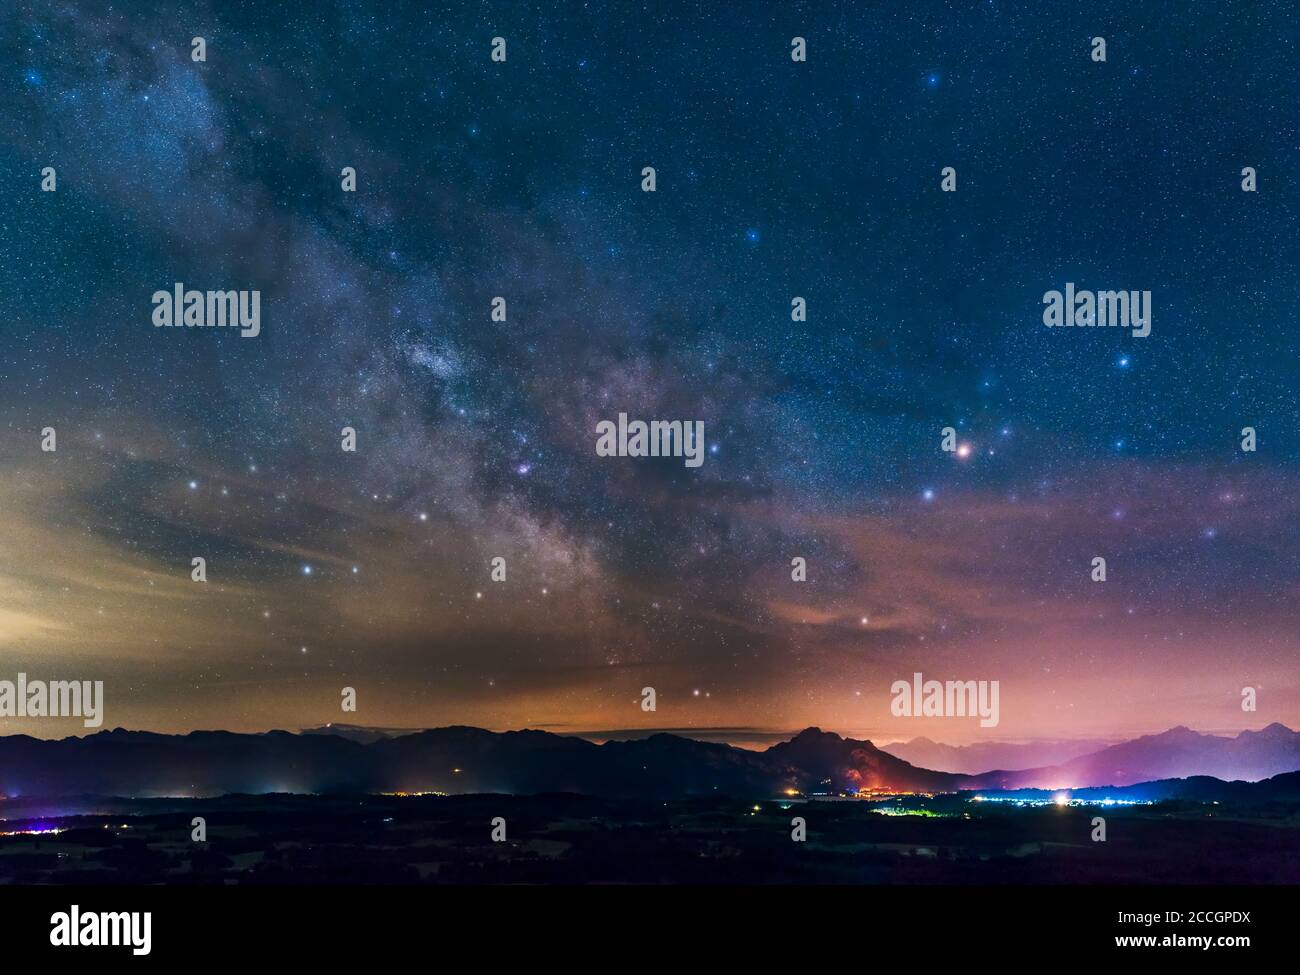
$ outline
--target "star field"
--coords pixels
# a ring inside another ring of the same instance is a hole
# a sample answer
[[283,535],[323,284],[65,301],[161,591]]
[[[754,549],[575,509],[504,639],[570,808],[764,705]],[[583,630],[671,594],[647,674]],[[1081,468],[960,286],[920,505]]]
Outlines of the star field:
[[[1297,23],[1291,3],[1144,12],[1123,4],[993,3],[792,4],[779,11],[694,4],[491,5],[418,11],[338,2],[274,8],[252,3],[21,8],[0,27],[0,483],[0,655],[7,670],[105,679],[108,724],[164,730],[300,728],[338,720],[339,688],[358,689],[357,723],[379,726],[833,728],[866,736],[909,736],[889,719],[889,682],[912,675],[1002,681],[1002,737],[1142,733],[1184,723],[1202,730],[1300,722],[1300,406]],[[261,289],[262,333],[152,327],[149,295],[172,286]],[[597,457],[595,425],[618,414],[704,421],[705,463]],[[1043,328],[1042,296],[1065,285],[1152,291],[1153,331]],[[1243,686],[1262,687],[1259,714],[1239,711]],[[959,741],[981,732],[957,721],[930,735]],[[635,706],[644,685],[658,689],[658,713]],[[1088,579],[1092,557],[1108,559],[1106,584]],[[207,559],[207,584],[190,581],[191,557]],[[1242,167],[1258,170],[1259,192],[1241,191]],[[207,38],[207,62],[190,60],[192,36]],[[57,169],[58,191],[40,192],[43,166]],[[1107,61],[1089,59],[1091,37],[1107,38]],[[790,580],[793,557],[808,559],[807,583]],[[807,38],[808,61],[791,62],[793,36]],[[343,426],[357,430],[357,452],[339,450]],[[1239,449],[1245,426],[1258,429],[1258,451]],[[340,191],[342,168],[356,168],[357,192]],[[957,170],[957,192],[939,190],[944,166]],[[488,56],[495,35],[509,42],[506,62]],[[58,430],[57,452],[40,451],[45,426]],[[807,299],[807,321],[791,321],[792,297]],[[957,430],[957,451],[939,450],[943,427]]]

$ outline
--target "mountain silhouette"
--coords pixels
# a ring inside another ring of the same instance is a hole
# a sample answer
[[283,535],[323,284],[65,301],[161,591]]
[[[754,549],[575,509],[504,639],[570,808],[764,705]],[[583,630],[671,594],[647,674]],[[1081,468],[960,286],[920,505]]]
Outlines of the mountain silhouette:
[[847,738],[813,727],[804,730],[791,740],[774,745],[763,754],[804,773],[803,780],[808,787],[800,791],[857,791],[861,789],[903,792],[949,792],[971,787],[962,776],[917,767],[878,748],[870,741]]
[[1118,786],[1157,780],[1208,776],[1224,780],[1256,781],[1300,769],[1300,734],[1276,722],[1259,731],[1244,731],[1232,738],[1202,734],[1183,726],[1117,744],[1057,765],[1016,771],[999,771],[980,774],[977,779],[1004,788],[1074,788],[1111,785]]
[[1055,765],[1101,750],[1116,742],[1112,740],[1039,740],[1023,742],[979,742],[962,746],[944,744],[925,737],[917,737],[907,741],[878,746],[883,750],[916,766],[958,774],[977,775],[992,769],[1025,769]]
[[533,730],[494,732],[463,726],[374,735],[350,726],[301,734],[273,731],[257,735],[205,730],[178,736],[118,729],[51,741],[23,736],[0,737],[0,792],[9,797],[112,796],[210,796],[234,793],[334,793],[419,792],[524,794],[570,792],[617,798],[674,798],[709,795],[749,797],[869,790],[907,792],[1120,786],[1200,776],[1254,780],[1300,769],[1300,736],[1279,724],[1225,739],[1178,728],[1118,745],[1051,767],[961,775],[914,766],[871,743],[812,728],[760,752],[668,734],[597,744],[586,739]]

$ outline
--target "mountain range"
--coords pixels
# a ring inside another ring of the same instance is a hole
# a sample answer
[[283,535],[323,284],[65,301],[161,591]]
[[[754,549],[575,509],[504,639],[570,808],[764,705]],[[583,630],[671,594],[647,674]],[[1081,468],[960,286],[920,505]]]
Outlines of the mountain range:
[[1098,751],[1115,744],[1115,740],[1082,739],[1060,740],[1038,740],[1023,742],[979,742],[968,745],[956,746],[937,742],[925,737],[918,737],[910,740],[879,745],[883,750],[914,765],[935,770],[961,774],[976,775],[991,769],[1022,769],[1052,766]]
[[1075,788],[1093,786],[1119,786],[1161,779],[1209,776],[1225,780],[1255,781],[1300,769],[1300,734],[1277,722],[1257,731],[1244,731],[1232,738],[1202,734],[1182,726],[1160,733],[1116,744],[1053,766],[1012,771],[985,772],[978,776],[984,787],[1021,788]]
[[639,739],[601,743],[534,730],[498,733],[464,726],[392,733],[347,727],[339,732],[238,734],[216,730],[170,735],[118,729],[53,741],[16,735],[0,738],[0,792],[7,796],[208,796],[235,793],[295,792],[300,793],[400,792],[509,793],[576,792],[615,798],[672,798],[703,795],[766,797],[793,791],[803,793],[874,790],[902,792],[1103,787],[1206,776],[1222,780],[1257,780],[1300,769],[1300,734],[1278,724],[1229,738],[1199,734],[1182,727],[1115,745],[1052,766],[966,775],[916,766],[868,742],[810,728],[761,752],[661,733]]

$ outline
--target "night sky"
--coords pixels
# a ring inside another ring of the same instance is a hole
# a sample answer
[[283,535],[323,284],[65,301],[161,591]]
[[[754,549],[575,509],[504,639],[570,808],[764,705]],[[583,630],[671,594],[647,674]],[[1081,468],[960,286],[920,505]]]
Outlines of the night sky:
[[[1186,724],[1203,732],[1300,723],[1300,233],[1300,21],[1294,4],[1007,3],[567,4],[513,2],[433,10],[378,3],[27,4],[5,11],[0,38],[0,675],[105,681],[105,727],[257,730],[325,725],[534,727],[564,732],[673,727],[739,739],[813,725],[879,740],[1121,736]],[[1002,721],[893,719],[888,686],[918,670],[928,678],[1000,680]],[[262,333],[153,327],[150,295],[179,281],[194,289],[260,289]],[[595,424],[623,411],[633,418],[704,420],[706,461],[597,457]],[[1152,291],[1152,331],[1044,328],[1042,296],[1065,287]],[[5,720],[2,733],[84,734],[80,720]],[[939,450],[944,426],[958,429],[960,455]],[[190,581],[191,557],[207,558],[207,584]],[[342,687],[357,688],[358,712],[340,713]],[[942,167],[957,169],[957,193],[940,191]],[[1107,582],[1090,581],[1092,557],[1107,558]],[[339,449],[343,426],[357,429],[357,453]],[[1240,709],[1245,686],[1259,688],[1257,713]],[[207,39],[207,62],[190,60],[191,37]],[[792,37],[807,38],[807,62],[791,61]],[[340,190],[342,167],[356,167],[357,192]],[[43,427],[57,428],[57,452],[39,449]],[[808,581],[791,581],[793,557],[808,559]],[[1240,450],[1244,426],[1257,428],[1258,451]],[[1258,170],[1258,192],[1242,192],[1244,166]],[[507,61],[490,60],[492,37],[507,39]],[[493,297],[507,298],[507,321],[490,320]],[[40,191],[44,166],[57,169],[57,191]],[[791,321],[793,297],[807,299],[807,322]],[[644,686],[657,689],[657,712],[640,709]],[[1106,38],[1106,62],[1090,59],[1092,37]],[[507,560],[505,583],[489,578],[494,556]],[[656,168],[656,192],[641,192],[644,166]]]

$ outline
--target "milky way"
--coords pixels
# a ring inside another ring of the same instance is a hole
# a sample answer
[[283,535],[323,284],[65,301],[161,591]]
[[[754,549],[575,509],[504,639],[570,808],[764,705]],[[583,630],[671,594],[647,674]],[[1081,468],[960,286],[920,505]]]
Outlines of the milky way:
[[[734,729],[734,739],[813,724],[881,739],[1117,735],[1187,724],[1204,731],[1300,722],[1300,414],[1296,400],[1300,117],[1294,4],[1142,14],[1127,4],[868,4],[564,6],[518,2],[421,12],[373,4],[23,5],[0,26],[0,513],[0,675],[105,680],[107,724],[169,731],[325,725]],[[958,720],[919,727],[890,717],[888,686],[914,674],[1002,682],[1000,727]],[[262,333],[152,327],[150,295],[177,282],[199,289],[259,289]],[[1042,327],[1042,296],[1066,285],[1151,291],[1152,333]],[[596,424],[619,414],[704,421],[705,462],[596,456]],[[4,733],[74,734],[77,721],[8,721]],[[1259,688],[1259,712],[1241,712],[1241,688]],[[358,712],[339,714],[343,686],[357,688]],[[191,582],[192,557],[207,559],[207,584]],[[1108,559],[1104,585],[1088,577],[1093,557]],[[791,61],[793,36],[807,38],[807,62]],[[191,37],[207,39],[207,61],[191,61]],[[1095,35],[1107,37],[1107,61],[1088,57]],[[1245,166],[1258,170],[1258,192],[1241,191]],[[807,559],[807,582],[791,581],[792,558]],[[940,450],[942,428],[957,430],[958,451]],[[489,58],[494,35],[509,43],[504,63]],[[57,452],[40,450],[44,427],[58,430]],[[645,686],[657,688],[658,711],[640,709]],[[341,191],[343,167],[356,168],[357,192]],[[57,192],[40,191],[45,166],[57,170]],[[1258,430],[1258,450],[1240,450],[1245,426]],[[346,426],[357,430],[357,452],[339,450]],[[956,169],[957,192],[940,191],[945,166]]]

